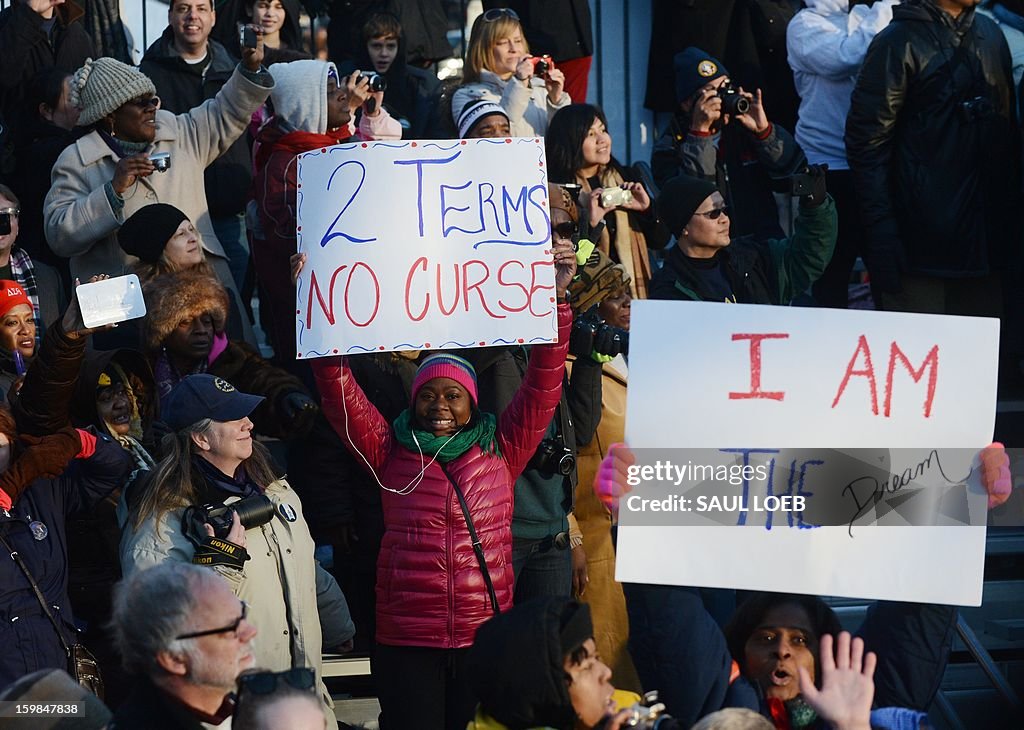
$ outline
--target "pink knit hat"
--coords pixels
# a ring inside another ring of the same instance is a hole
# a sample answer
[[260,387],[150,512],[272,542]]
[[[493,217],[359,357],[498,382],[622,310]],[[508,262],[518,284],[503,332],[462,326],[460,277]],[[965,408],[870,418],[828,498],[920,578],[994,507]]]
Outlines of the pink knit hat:
[[435,378],[443,377],[452,379],[467,390],[475,406],[478,402],[477,379],[474,367],[466,360],[453,354],[439,353],[430,356],[423,360],[418,369],[412,385],[412,401],[415,401],[419,390],[427,382]]

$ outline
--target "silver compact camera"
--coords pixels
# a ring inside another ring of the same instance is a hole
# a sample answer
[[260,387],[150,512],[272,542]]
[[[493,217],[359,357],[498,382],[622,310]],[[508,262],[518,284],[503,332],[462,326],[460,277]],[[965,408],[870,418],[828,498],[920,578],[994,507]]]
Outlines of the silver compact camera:
[[658,691],[652,691],[645,694],[642,700],[629,707],[630,714],[621,727],[640,728],[646,730],[653,730],[659,725],[661,720],[670,718],[665,713],[665,705],[658,702]]
[[620,187],[604,189],[601,194],[601,207],[606,209],[621,206],[632,202],[634,198],[630,190]]
[[171,165],[171,156],[169,152],[159,152],[148,156],[156,171],[163,172],[168,171]]

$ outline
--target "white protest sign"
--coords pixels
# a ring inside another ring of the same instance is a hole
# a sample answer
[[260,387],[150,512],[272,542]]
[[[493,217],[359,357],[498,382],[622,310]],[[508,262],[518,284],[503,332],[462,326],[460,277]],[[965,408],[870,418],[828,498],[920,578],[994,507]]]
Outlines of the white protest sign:
[[435,349],[551,342],[558,338],[544,147],[539,138],[352,142],[298,155],[297,225],[298,249],[309,257],[297,284],[296,321],[297,357],[412,349]]
[[[882,449],[939,450],[948,463],[954,452],[970,454],[990,443],[994,428],[999,320],[963,317],[691,302],[639,301],[633,306],[626,436],[631,447],[666,449]],[[805,528],[776,517],[773,530],[757,527],[651,526],[621,505],[616,578],[621,581],[733,588],[980,606],[985,542],[985,494],[975,483],[966,496],[973,526],[841,526]],[[898,488],[898,476],[887,487]]]

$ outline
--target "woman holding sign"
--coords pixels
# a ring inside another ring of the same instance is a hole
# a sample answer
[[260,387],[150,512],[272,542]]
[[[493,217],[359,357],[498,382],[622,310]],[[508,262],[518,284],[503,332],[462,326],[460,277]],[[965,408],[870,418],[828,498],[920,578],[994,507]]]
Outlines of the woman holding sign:
[[512,606],[513,580],[511,523],[514,485],[541,440],[559,402],[572,315],[565,292],[576,271],[576,259],[571,243],[562,239],[553,246],[559,342],[533,347],[523,383],[500,418],[478,410],[476,375],[471,365],[461,358],[441,352],[425,359],[416,373],[409,408],[389,425],[358,386],[345,358],[312,360],[324,412],[345,444],[381,487],[385,532],[377,565],[377,651],[374,668],[385,728],[464,728],[473,715],[475,702],[465,670],[465,659],[478,627],[494,614]]

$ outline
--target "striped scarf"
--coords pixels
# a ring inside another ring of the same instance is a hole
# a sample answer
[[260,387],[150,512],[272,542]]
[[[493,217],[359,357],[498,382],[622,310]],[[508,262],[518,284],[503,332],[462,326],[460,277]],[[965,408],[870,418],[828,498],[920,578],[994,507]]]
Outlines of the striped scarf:
[[37,346],[43,335],[44,326],[41,318],[34,267],[31,257],[23,250],[17,247],[12,249],[10,257],[11,277],[21,285],[32,304],[36,329]]

